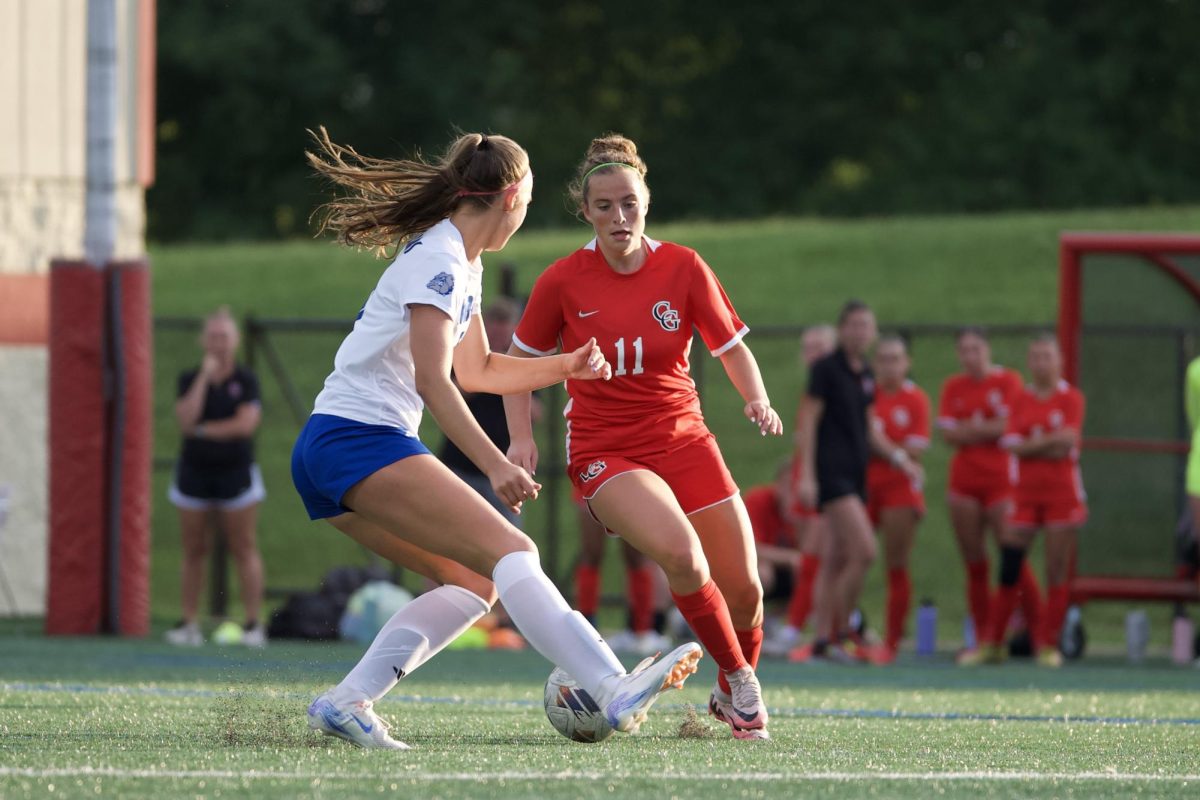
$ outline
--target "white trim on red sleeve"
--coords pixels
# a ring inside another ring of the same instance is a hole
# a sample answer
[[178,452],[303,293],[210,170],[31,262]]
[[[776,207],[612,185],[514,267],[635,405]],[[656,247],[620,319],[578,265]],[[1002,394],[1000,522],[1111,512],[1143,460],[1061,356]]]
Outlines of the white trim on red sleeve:
[[557,349],[547,351],[539,350],[528,345],[521,341],[515,333],[512,337],[512,343],[516,345],[519,349],[536,356],[547,356],[556,355]]
[[734,334],[733,338],[719,348],[712,350],[711,353],[713,357],[719,357],[729,350],[741,341],[749,331],[749,327],[744,325],[741,329]]
[[954,417],[938,417],[936,420],[936,427],[942,430],[953,430],[957,428],[958,422]]

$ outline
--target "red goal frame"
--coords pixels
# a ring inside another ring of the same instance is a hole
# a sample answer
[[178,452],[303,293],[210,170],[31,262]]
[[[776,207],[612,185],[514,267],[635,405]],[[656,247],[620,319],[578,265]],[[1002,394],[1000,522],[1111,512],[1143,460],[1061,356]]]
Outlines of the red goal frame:
[[[1121,254],[1139,257],[1173,280],[1182,292],[1194,299],[1200,319],[1200,281],[1174,260],[1179,255],[1200,256],[1200,235],[1181,234],[1064,232],[1060,236],[1060,278],[1058,336],[1064,359],[1064,377],[1075,386],[1080,382],[1080,350],[1084,324],[1082,302],[1085,277],[1084,256],[1094,254]],[[1081,605],[1092,600],[1119,600],[1199,603],[1200,593],[1196,582],[1166,571],[1161,578],[1073,574],[1070,585],[1071,604]],[[1190,444],[1185,441],[1162,439],[1085,437],[1082,443],[1083,449],[1132,452],[1187,453]]]

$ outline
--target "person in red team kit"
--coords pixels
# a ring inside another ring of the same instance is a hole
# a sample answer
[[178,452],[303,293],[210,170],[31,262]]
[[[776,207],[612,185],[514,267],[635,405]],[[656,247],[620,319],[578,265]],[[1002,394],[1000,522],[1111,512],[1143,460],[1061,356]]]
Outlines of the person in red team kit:
[[902,462],[918,461],[929,445],[930,402],[926,393],[907,378],[911,365],[906,343],[900,336],[890,335],[881,338],[876,348],[874,359],[876,390],[873,412],[873,423],[891,459],[873,453],[867,469],[868,512],[883,541],[887,574],[887,609],[884,647],[877,655],[878,662],[889,663],[894,660],[903,633],[911,601],[911,582],[908,565],[919,520],[924,516],[925,506],[922,483],[899,467]]
[[1038,664],[1050,667],[1061,667],[1062,657],[1057,644],[1069,597],[1067,580],[1078,531],[1088,516],[1078,461],[1085,406],[1084,395],[1061,378],[1061,354],[1055,337],[1047,335],[1036,338],[1029,347],[1028,362],[1032,383],[1016,397],[1001,444],[1018,458],[1016,501],[1001,540],[1000,585],[993,603],[982,649],[972,663],[994,663],[1003,660],[1005,653],[1001,646],[1004,631],[1017,600],[1017,579],[1035,534],[1044,528],[1047,604],[1035,635]]
[[[754,668],[762,642],[762,595],[750,522],[738,490],[702,417],[698,394],[688,370],[694,325],[745,401],[744,414],[763,434],[782,434],[780,419],[770,404],[756,361],[742,340],[747,332],[712,271],[692,249],[647,238],[643,232],[650,195],[644,179],[646,167],[630,139],[613,134],[592,141],[571,188],[572,200],[596,233],[592,242],[550,266],[536,282],[514,339],[512,354],[543,355],[594,337],[613,364],[613,378],[599,390],[580,381],[567,381],[567,450],[569,475],[600,522],[663,567],[677,608],[719,665],[718,684],[711,693],[709,711],[740,739],[765,739],[768,716]],[[506,397],[514,463],[533,470],[537,460],[524,395]]]
[[[1022,380],[1018,372],[992,364],[990,346],[982,329],[968,326],[960,331],[957,338],[957,353],[963,372],[945,380],[940,398],[937,426],[947,443],[957,449],[951,463],[947,499],[952,525],[967,572],[967,592],[968,608],[976,635],[981,636],[986,624],[991,600],[987,540],[988,530],[998,540],[1011,507],[1013,489],[1012,458],[998,443],[1005,430],[1012,401],[1021,390]],[[1020,577],[1022,608],[1031,631],[1036,624],[1040,598],[1036,579],[1027,564]],[[974,649],[969,647],[965,655],[969,658]]]

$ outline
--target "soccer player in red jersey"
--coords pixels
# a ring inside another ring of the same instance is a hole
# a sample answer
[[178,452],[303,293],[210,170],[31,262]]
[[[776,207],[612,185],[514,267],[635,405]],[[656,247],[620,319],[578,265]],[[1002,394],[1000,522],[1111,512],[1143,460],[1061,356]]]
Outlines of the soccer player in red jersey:
[[923,482],[899,467],[906,462],[917,462],[929,445],[930,403],[925,392],[907,378],[911,364],[906,342],[900,336],[888,335],[880,338],[874,357],[876,392],[872,412],[876,433],[890,459],[873,452],[867,468],[868,512],[875,527],[882,534],[887,574],[887,607],[884,646],[875,659],[881,663],[892,663],[899,647],[911,601],[911,582],[908,565],[919,521],[925,514]]
[[[572,186],[572,198],[595,232],[593,241],[550,266],[536,281],[510,352],[531,356],[572,349],[572,343],[594,337],[613,364],[612,378],[600,391],[582,381],[568,380],[567,445],[569,475],[599,521],[663,567],[679,611],[719,665],[718,684],[710,698],[710,712],[730,726],[736,738],[765,738],[768,716],[754,668],[762,642],[762,598],[751,528],[740,494],[702,417],[698,394],[688,370],[694,325],[743,398],[745,416],[764,434],[782,434],[780,419],[770,404],[756,361],[742,340],[747,331],[712,271],[694,250],[644,236],[649,190],[644,179],[646,168],[632,141],[615,133],[592,141]],[[513,462],[532,470],[537,461],[524,395],[507,397]]]
[[[957,336],[957,354],[963,371],[947,379],[943,385],[936,424],[947,443],[957,449],[951,463],[947,498],[951,521],[967,572],[967,602],[976,635],[981,637],[986,624],[991,600],[987,543],[988,531],[998,541],[1011,506],[1013,489],[1013,458],[999,446],[999,439],[1004,433],[1012,401],[1022,389],[1022,379],[1016,371],[992,364],[989,342],[981,327],[966,327]],[[1020,579],[1023,610],[1031,631],[1035,630],[1040,599],[1036,579],[1027,565]]]
[[1062,659],[1057,643],[1067,607],[1069,570],[1079,528],[1087,519],[1087,510],[1078,461],[1085,406],[1083,394],[1061,378],[1062,359],[1057,340],[1051,334],[1036,338],[1029,347],[1028,362],[1032,383],[1016,397],[1001,445],[1018,458],[1016,501],[1001,540],[1000,586],[993,602],[987,630],[977,662],[993,662],[1003,660],[1002,637],[1018,597],[1018,576],[1035,533],[1044,529],[1047,603],[1035,636],[1038,663],[1050,667],[1061,667]]

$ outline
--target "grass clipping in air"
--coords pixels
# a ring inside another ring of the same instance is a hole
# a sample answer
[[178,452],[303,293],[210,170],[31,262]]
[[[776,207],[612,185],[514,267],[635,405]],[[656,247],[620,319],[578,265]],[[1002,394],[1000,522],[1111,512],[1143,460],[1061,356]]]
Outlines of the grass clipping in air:
[[305,722],[302,705],[298,710],[295,701],[280,697],[274,692],[238,687],[223,693],[217,700],[219,727],[216,739],[225,747],[288,748],[320,747],[326,744],[322,737],[308,728]]
[[712,731],[704,721],[697,713],[694,706],[688,706],[685,713],[685,716],[678,729],[678,737],[682,739],[705,739],[712,737]]

